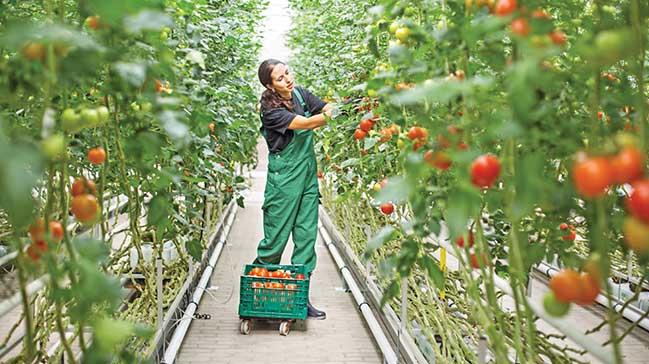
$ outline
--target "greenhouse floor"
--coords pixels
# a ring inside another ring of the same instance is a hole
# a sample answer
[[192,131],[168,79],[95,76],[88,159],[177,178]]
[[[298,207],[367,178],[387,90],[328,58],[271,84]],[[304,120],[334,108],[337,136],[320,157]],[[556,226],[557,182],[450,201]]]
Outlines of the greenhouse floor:
[[[211,315],[211,320],[193,320],[176,362],[184,364],[203,363],[248,363],[254,361],[276,363],[381,363],[381,356],[351,295],[342,290],[342,282],[335,264],[319,237],[316,247],[318,263],[311,285],[311,296],[315,306],[326,311],[327,319],[323,321],[308,320],[293,328],[288,336],[279,336],[277,324],[262,323],[254,326],[251,335],[245,336],[239,333],[238,305],[239,301],[239,276],[244,265],[253,261],[256,255],[256,245],[263,236],[261,208],[265,183],[266,155],[265,145],[259,143],[259,166],[251,174],[252,187],[246,197],[245,208],[239,210],[224,250],[217,264],[211,280],[211,287],[203,297],[197,312]],[[290,241],[282,259],[282,263],[290,263],[290,254],[293,248]]]

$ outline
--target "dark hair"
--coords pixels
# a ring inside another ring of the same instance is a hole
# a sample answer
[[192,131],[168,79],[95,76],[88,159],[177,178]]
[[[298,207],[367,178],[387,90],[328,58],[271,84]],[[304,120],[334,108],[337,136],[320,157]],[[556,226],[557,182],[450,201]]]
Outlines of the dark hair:
[[264,109],[270,109],[283,107],[291,111],[293,110],[293,105],[292,100],[285,100],[280,95],[268,87],[272,84],[272,79],[271,74],[274,68],[277,64],[281,64],[285,65],[285,63],[275,59],[267,59],[261,63],[258,69],[258,76],[261,83],[265,88],[260,100],[261,108]]

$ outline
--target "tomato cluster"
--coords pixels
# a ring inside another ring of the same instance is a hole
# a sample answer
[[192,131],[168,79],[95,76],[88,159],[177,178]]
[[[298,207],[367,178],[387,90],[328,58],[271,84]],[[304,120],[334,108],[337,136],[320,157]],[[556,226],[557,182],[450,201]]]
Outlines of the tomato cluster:
[[581,157],[573,167],[573,183],[579,194],[588,199],[595,199],[604,196],[612,186],[630,184],[631,192],[625,199],[626,207],[630,215],[626,217],[623,226],[624,238],[628,247],[640,255],[649,254],[649,179],[643,177],[646,158],[639,148],[633,145],[622,146],[617,154],[606,156]]
[[96,197],[97,190],[94,182],[84,177],[77,177],[74,181],[71,187],[71,193],[72,197],[71,206],[71,211],[77,220],[83,223],[89,223],[93,222],[97,219],[99,212],[99,203]]
[[46,237],[45,230],[45,222],[43,218],[39,218],[29,226],[29,234],[31,239],[31,243],[27,248],[26,252],[29,258],[34,262],[38,262],[44,253],[45,254],[48,250],[49,246],[47,240],[56,243],[60,242],[64,236],[64,230],[62,224],[57,221],[49,221],[48,228],[49,235]]
[[601,290],[601,276],[596,264],[587,264],[584,268],[583,272],[579,273],[571,269],[563,269],[551,278],[549,284],[550,290],[546,295],[544,303],[547,312],[556,316],[561,316],[567,312],[570,303],[575,303],[584,306],[594,304]]

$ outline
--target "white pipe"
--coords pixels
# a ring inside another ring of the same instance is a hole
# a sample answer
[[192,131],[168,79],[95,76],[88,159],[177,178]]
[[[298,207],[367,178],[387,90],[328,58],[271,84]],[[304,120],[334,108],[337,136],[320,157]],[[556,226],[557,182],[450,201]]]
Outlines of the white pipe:
[[196,288],[192,296],[192,300],[188,305],[182,318],[181,322],[175,330],[169,345],[165,351],[163,359],[160,363],[171,364],[175,362],[177,354],[181,346],[194,314],[196,310],[213,272],[216,263],[224,247],[226,238],[230,231],[236,210],[236,206],[228,217],[226,225],[215,248]]
[[[337,247],[342,254],[355,266],[355,270],[365,277],[365,287],[361,287],[375,303],[381,302],[382,292],[374,280],[370,275],[370,261],[368,260],[367,265],[363,265],[358,258],[355,253],[337,230],[325,208],[321,207],[319,213],[323,228],[331,238],[331,240],[340,243]],[[390,305],[386,305],[381,309],[381,313],[385,315],[386,323],[398,337],[398,341],[407,356],[409,361],[413,363],[429,363],[420,348],[420,344],[415,341],[408,330],[399,333],[401,325],[401,321]]]
[[[628,305],[622,312],[623,301],[622,303],[617,297],[612,297],[613,301],[615,302],[613,307],[616,311],[621,313],[625,318],[632,322],[638,322],[638,326],[649,331],[649,318],[642,318],[642,312],[632,305]],[[549,277],[556,275],[559,271],[558,269],[543,262],[534,267],[539,272]],[[599,294],[596,299],[597,302],[603,306],[608,307],[609,301],[603,294]]]
[[371,331],[377,343],[383,354],[386,363],[391,364],[396,364],[398,360],[395,352],[364,297],[352,275],[349,269],[345,264],[343,259],[331,239],[327,231],[321,228],[320,231],[330,252],[343,276]]

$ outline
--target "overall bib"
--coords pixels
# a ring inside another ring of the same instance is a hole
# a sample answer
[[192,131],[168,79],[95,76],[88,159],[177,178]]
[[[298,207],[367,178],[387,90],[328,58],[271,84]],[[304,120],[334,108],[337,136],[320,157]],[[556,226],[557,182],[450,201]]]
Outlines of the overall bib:
[[[313,130],[293,130],[293,138],[283,150],[277,153],[269,153],[267,180],[264,193],[263,214],[264,239],[261,240],[258,246],[256,262],[262,264],[279,264],[281,257],[291,233],[295,247],[291,259],[291,264],[304,264],[309,273],[315,268],[316,260],[315,244],[317,236],[319,193],[316,161],[313,144]],[[311,116],[299,91],[293,90],[303,109],[307,118]]]

